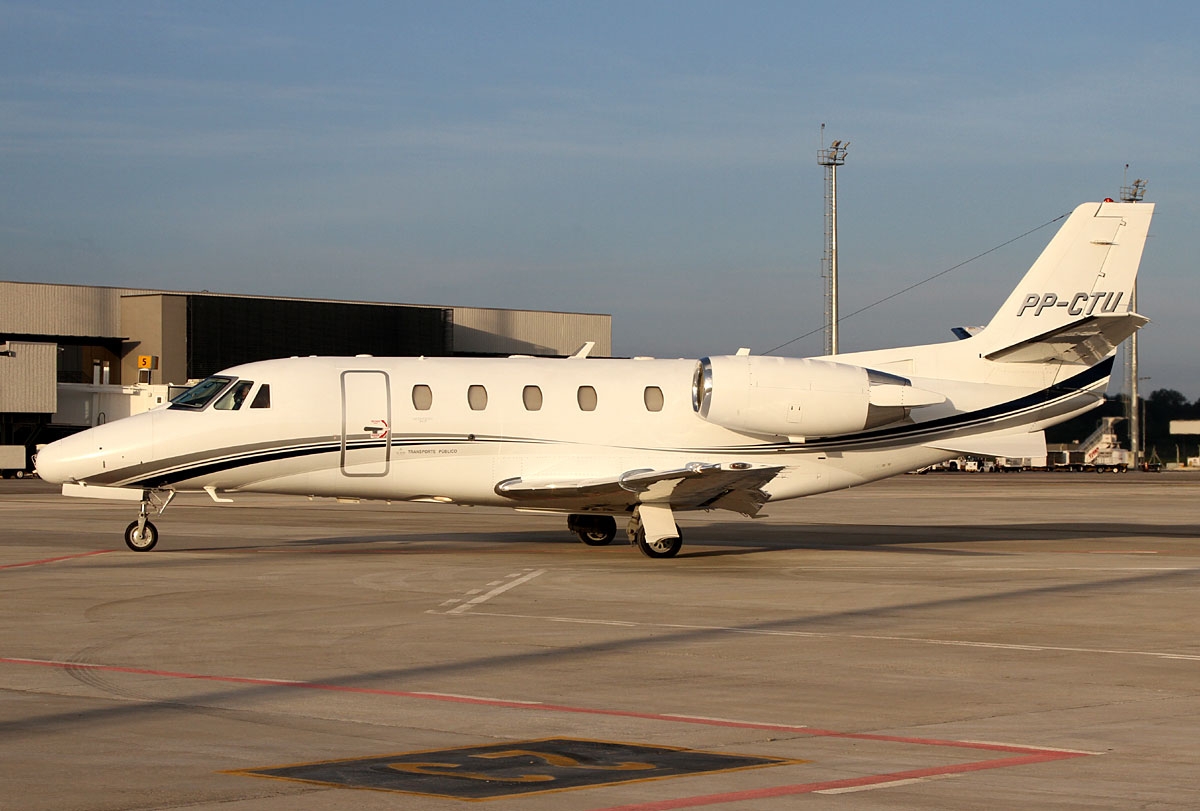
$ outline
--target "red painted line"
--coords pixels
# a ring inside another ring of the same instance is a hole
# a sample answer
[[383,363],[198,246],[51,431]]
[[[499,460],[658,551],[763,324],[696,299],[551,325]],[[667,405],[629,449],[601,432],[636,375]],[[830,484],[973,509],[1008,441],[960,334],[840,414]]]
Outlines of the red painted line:
[[779,786],[610,807],[594,811],[663,811],[804,794],[834,789],[858,788],[904,780],[940,777],[986,770],[1014,767],[1088,756],[1088,753],[1003,744],[862,733],[847,733],[802,726],[574,706],[411,691],[407,691],[266,678],[213,675],[120,666],[9,657],[0,657],[0,664],[28,665],[62,669],[77,669],[222,683],[295,688],[320,691],[405,698],[513,709],[620,717],[678,723],[776,731],[820,737],[1003,752],[1013,756],[829,781]]
[[63,561],[87,557],[109,553],[115,550],[100,550],[95,551],[32,561],[10,564],[6,564],[0,565],[0,570],[41,565]]
[[842,788],[855,788],[898,781],[944,776],[993,769],[1019,766],[1085,756],[1083,753],[1044,751],[1038,754],[941,766],[839,780],[763,788],[717,794],[608,807],[593,811],[662,811],[803,794]]
[[1032,756],[1045,759],[1083,756],[1087,753],[1067,752],[1020,745],[834,731],[796,725],[708,718],[703,717],[587,707],[426,692],[363,687],[280,679],[202,674],[132,667],[9,657],[0,657],[0,663],[27,665],[64,669],[92,670],[167,678],[224,683],[285,687],[320,691],[405,698],[503,708],[630,718],[667,722],[746,729],[755,729],[831,738],[991,751]]

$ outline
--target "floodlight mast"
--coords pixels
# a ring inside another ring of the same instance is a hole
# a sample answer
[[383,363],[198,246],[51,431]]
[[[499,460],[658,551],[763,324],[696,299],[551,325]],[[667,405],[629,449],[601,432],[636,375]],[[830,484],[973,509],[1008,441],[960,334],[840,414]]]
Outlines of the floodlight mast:
[[[1128,416],[1130,428],[1130,452],[1134,467],[1140,467],[1143,453],[1141,438],[1141,416],[1138,365],[1138,332],[1134,332],[1128,342],[1128,360],[1127,367],[1129,390]],[[1143,202],[1147,181],[1139,178],[1134,180],[1132,184],[1127,183],[1121,187],[1121,201],[1128,203]],[[1130,302],[1130,311],[1137,313],[1137,284],[1135,279]],[[1126,180],[1129,165],[1125,164]]]
[[823,146],[824,124],[821,124],[822,147],[818,152],[818,164],[825,167],[825,247],[823,261],[823,275],[825,279],[825,354],[836,355],[839,351],[838,324],[838,255],[837,232],[837,184],[836,177],[837,167],[844,164],[849,141],[834,140],[828,149]]

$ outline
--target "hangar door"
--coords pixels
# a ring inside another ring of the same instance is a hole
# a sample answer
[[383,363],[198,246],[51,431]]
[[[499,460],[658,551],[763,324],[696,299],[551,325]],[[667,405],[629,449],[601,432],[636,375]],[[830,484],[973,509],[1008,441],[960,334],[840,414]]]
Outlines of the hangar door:
[[391,409],[389,378],[385,372],[370,370],[347,370],[341,376],[342,413],[341,448],[341,469],[344,476],[381,477],[389,472],[391,441],[390,431]]

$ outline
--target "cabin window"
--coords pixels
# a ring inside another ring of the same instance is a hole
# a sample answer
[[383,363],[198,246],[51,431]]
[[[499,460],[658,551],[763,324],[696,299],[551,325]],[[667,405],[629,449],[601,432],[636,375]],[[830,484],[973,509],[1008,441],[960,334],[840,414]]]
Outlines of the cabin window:
[[480,411],[485,409],[487,405],[488,399],[486,388],[481,385],[471,385],[468,390],[467,397],[469,406],[471,410]]
[[213,405],[214,409],[221,410],[236,410],[240,409],[254,384],[253,381],[241,380],[229,388],[227,392],[218,399]]
[[250,408],[254,409],[263,408],[270,408],[270,389],[269,384],[263,383],[259,389],[251,403]]
[[524,386],[522,397],[525,409],[529,411],[537,411],[542,408],[543,400],[542,392],[538,386]]
[[582,411],[593,411],[596,409],[598,400],[596,390],[590,386],[579,386],[577,393],[577,399],[579,407]]
[[430,410],[432,405],[433,397],[431,389],[428,385],[420,384],[413,386],[412,393],[412,400],[414,408],[419,411]]
[[172,408],[195,410],[200,410],[207,406],[234,378],[219,376],[212,376],[204,380],[172,399]]
[[644,391],[644,401],[647,411],[656,412],[662,411],[664,404],[664,397],[661,388],[654,386],[647,386]]

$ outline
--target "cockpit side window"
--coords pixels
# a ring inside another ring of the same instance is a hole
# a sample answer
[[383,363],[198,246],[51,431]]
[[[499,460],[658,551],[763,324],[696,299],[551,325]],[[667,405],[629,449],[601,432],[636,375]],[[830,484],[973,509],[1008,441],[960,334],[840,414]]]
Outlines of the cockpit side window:
[[271,404],[270,395],[270,387],[268,383],[262,384],[251,403],[250,408],[254,409],[261,408],[270,408]]
[[254,385],[253,381],[244,380],[240,380],[228,389],[226,393],[217,400],[213,406],[214,409],[221,410],[237,410],[241,408],[249,392]]
[[232,382],[233,378],[222,376],[214,376],[207,378],[173,399],[170,408],[175,409],[202,410]]

